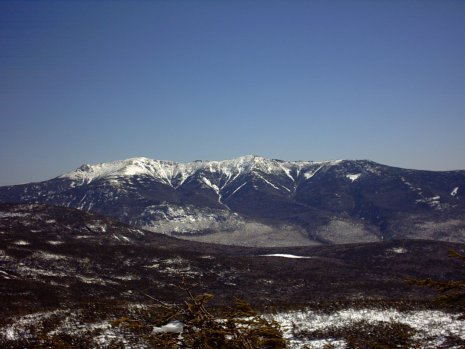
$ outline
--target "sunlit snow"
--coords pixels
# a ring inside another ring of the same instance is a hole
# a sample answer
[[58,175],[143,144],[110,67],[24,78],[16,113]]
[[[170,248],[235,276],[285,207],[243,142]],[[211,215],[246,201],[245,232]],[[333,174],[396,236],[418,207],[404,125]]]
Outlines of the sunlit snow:
[[15,241],[14,244],[17,245],[21,246],[22,245],[27,245],[31,244],[27,241],[23,240],[17,240],[19,241]]
[[154,327],[153,330],[154,333],[181,333],[183,330],[183,324],[179,321],[172,321],[167,324],[160,327]]
[[30,215],[29,213],[17,212],[0,212],[0,219],[3,218],[21,217],[26,217]]
[[361,175],[360,173],[356,174],[348,174],[345,176],[353,182],[357,180]]
[[136,176],[146,176],[157,179],[161,182],[176,189],[185,183],[188,178],[200,171],[204,171],[217,174],[224,179],[221,186],[212,183],[204,177],[202,181],[218,192],[237,179],[239,175],[249,173],[253,171],[257,174],[259,172],[280,175],[283,171],[288,178],[295,182],[292,173],[303,174],[307,180],[325,166],[333,166],[339,164],[342,160],[318,162],[308,161],[291,162],[265,158],[258,156],[248,155],[229,160],[217,161],[195,161],[186,163],[158,160],[141,157],[105,163],[89,164],[83,165],[74,171],[63,174],[59,178],[68,178],[84,184],[100,179],[104,179],[115,186],[119,185],[118,178]]
[[296,349],[318,349],[323,348],[325,344],[331,343],[335,349],[346,349],[345,341],[332,338],[314,339],[296,338],[293,333],[317,331],[332,328],[342,328],[353,324],[358,321],[366,321],[372,324],[379,322],[387,322],[394,321],[409,325],[418,331],[417,338],[422,339],[426,342],[426,346],[422,346],[423,349],[430,348],[438,348],[446,339],[446,335],[452,335],[460,338],[465,339],[465,328],[462,321],[458,319],[458,315],[451,314],[440,311],[427,310],[407,311],[400,311],[393,309],[349,309],[351,308],[329,313],[322,313],[311,311],[292,311],[279,313],[271,316],[271,318],[279,323],[283,329],[284,335],[289,343],[289,348]]
[[290,254],[266,254],[261,256],[270,257],[274,257],[291,258],[297,259],[306,258],[313,258],[309,256],[302,256]]
[[402,247],[396,247],[392,248],[386,251],[399,254],[403,254],[408,252],[408,250]]

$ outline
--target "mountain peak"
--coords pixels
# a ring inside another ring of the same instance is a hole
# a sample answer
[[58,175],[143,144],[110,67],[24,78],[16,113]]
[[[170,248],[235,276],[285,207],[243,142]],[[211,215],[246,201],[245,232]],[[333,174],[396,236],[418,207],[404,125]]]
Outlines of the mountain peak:
[[248,154],[250,155],[241,156],[232,160],[241,160],[250,162],[263,160],[267,160],[267,159],[258,155],[252,154]]

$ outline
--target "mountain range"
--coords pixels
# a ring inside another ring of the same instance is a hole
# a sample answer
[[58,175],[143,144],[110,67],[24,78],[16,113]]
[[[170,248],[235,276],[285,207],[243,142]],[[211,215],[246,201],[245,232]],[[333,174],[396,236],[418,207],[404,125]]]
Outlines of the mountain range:
[[143,157],[105,163],[83,165],[75,170],[43,182],[0,187],[0,202],[19,203],[41,203],[80,209],[108,216],[135,227],[197,241],[246,246],[300,246],[331,243],[373,242],[392,239],[407,238],[465,242],[465,171],[425,171],[396,168],[366,160],[308,161],[284,161],[251,155],[223,161],[196,161],[188,163],[155,160]]

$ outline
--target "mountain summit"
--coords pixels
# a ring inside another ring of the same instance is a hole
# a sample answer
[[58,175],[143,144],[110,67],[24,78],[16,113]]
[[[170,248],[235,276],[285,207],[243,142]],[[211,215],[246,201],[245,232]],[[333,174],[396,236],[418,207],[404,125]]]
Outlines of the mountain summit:
[[83,165],[76,170],[62,175],[58,178],[69,178],[75,180],[80,180],[88,183],[96,179],[139,175],[153,177],[165,182],[171,186],[178,187],[182,185],[184,181],[199,171],[206,171],[218,173],[220,176],[233,177],[236,175],[249,173],[255,170],[264,172],[277,174],[283,172],[288,175],[294,182],[295,178],[289,175],[294,170],[296,177],[303,169],[312,171],[315,166],[333,164],[340,162],[338,161],[315,162],[303,161],[290,162],[272,159],[268,159],[254,155],[248,155],[230,160],[216,161],[207,161],[199,160],[187,163],[157,160],[141,157],[124,160],[105,163]]
[[403,169],[382,165],[368,160],[304,161],[285,161],[250,155],[230,160],[218,161],[197,161],[186,163],[156,160],[143,157],[98,164],[87,164],[48,181],[0,188],[0,202],[15,202],[45,203],[76,208],[108,215],[130,224],[154,231],[190,239],[229,244],[263,246],[306,245],[320,243],[339,243],[383,240],[397,237],[424,238],[442,240],[465,241],[465,222],[462,217],[465,211],[465,171],[434,172]]

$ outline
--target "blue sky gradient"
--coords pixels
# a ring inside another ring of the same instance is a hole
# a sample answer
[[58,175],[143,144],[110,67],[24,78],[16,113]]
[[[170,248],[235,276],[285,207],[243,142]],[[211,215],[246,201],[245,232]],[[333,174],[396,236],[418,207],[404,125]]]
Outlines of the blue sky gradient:
[[310,1],[1,1],[0,9],[0,186],[48,179],[86,163],[101,162],[138,156],[179,161],[226,159],[248,154],[291,160],[368,159],[393,166],[437,170],[465,169],[465,2],[448,0]]

